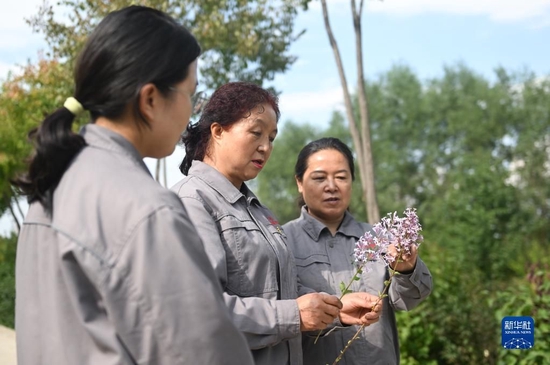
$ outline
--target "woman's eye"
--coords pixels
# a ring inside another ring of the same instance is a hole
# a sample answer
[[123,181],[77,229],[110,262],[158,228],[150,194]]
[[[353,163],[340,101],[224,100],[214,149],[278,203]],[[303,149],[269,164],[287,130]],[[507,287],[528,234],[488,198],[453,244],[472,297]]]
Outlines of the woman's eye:
[[261,132],[255,131],[250,132],[254,135],[254,136],[259,137],[261,136]]

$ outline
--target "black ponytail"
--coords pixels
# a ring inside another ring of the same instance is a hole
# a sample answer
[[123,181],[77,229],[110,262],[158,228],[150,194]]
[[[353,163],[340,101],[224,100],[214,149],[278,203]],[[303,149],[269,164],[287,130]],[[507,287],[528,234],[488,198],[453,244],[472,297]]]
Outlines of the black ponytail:
[[[92,122],[101,117],[116,121],[130,105],[134,111],[138,121],[147,124],[144,116],[140,114],[136,101],[143,86],[152,83],[162,92],[167,94],[172,86],[186,79],[190,65],[200,56],[200,46],[192,34],[168,15],[158,10],[141,6],[131,6],[106,15],[89,37],[76,62],[74,96],[90,114]],[[51,212],[51,196],[71,162],[86,144],[83,137],[71,131],[75,116],[64,106],[46,118],[38,128],[29,133],[29,137],[34,143],[36,150],[26,174],[12,181],[16,188],[23,194],[28,196],[30,202],[38,201]]]
[[197,160],[202,161],[206,153],[207,144],[210,137],[210,126],[204,123],[196,122],[198,123],[189,123],[186,130],[181,139],[181,141],[185,148],[186,153],[179,167],[180,171],[185,175],[187,175],[193,160]]
[[51,210],[51,193],[57,185],[70,163],[86,144],[82,136],[72,132],[72,126],[75,116],[63,106],[47,117],[38,128],[33,129],[28,135],[35,148],[35,154],[31,159],[27,173],[13,180],[12,183],[22,195],[28,196],[29,203],[39,200],[47,210]]

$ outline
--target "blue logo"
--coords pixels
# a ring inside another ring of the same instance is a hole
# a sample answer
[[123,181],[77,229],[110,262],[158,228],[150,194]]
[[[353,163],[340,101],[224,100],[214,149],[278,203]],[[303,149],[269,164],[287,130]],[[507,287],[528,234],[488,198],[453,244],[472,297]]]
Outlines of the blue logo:
[[523,316],[509,316],[503,318],[501,324],[501,344],[506,349],[531,349],[534,345],[534,335],[535,325],[533,317]]

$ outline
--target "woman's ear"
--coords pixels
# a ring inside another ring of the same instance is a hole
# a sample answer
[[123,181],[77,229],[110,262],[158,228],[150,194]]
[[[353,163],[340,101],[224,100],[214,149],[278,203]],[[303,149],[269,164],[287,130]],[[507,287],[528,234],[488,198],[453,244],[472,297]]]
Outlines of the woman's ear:
[[303,195],[303,189],[302,182],[296,175],[295,177],[296,182],[298,189],[299,193]]
[[211,135],[212,138],[217,141],[220,140],[224,132],[224,130],[222,126],[219,123],[215,122],[213,123],[212,123],[210,127]]
[[160,103],[160,99],[161,95],[157,87],[154,84],[150,83],[143,86],[140,90],[139,94],[138,107],[142,115],[148,123],[154,122],[156,114],[158,113]]

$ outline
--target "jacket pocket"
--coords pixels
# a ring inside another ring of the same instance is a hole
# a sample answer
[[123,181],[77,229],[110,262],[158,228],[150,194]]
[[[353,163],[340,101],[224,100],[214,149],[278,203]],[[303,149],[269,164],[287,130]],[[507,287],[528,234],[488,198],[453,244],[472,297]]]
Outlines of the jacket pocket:
[[326,254],[318,253],[313,253],[310,255],[303,258],[295,257],[298,275],[301,285],[305,286],[318,292],[325,292],[331,294],[335,294],[335,291],[332,287],[332,281],[331,266],[329,258]]
[[227,276],[226,291],[231,294],[243,297],[259,297],[275,299],[278,291],[277,278],[277,269],[278,261],[275,253],[260,229],[252,219],[244,219],[229,215],[220,219],[219,223],[222,243],[226,252]]
[[278,225],[268,225],[266,228],[269,234],[271,235],[275,248],[278,252],[280,276],[280,299],[295,299],[298,291],[297,284],[297,272],[294,257],[287,244],[287,238],[282,228]]

